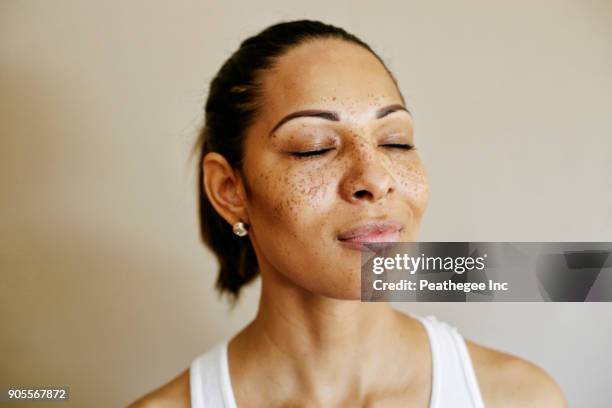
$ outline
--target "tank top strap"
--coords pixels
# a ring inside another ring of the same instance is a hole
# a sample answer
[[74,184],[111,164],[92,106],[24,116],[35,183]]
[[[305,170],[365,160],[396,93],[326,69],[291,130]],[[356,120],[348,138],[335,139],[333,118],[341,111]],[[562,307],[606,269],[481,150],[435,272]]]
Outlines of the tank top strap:
[[232,389],[227,356],[228,339],[218,343],[208,351],[200,355],[193,360],[190,365],[190,386],[191,408],[236,408],[236,404]]
[[439,320],[433,315],[424,316],[410,315],[421,321],[426,330],[429,338],[432,356],[432,390],[430,408],[484,408],[484,404],[478,384],[472,362],[463,337],[454,326]]

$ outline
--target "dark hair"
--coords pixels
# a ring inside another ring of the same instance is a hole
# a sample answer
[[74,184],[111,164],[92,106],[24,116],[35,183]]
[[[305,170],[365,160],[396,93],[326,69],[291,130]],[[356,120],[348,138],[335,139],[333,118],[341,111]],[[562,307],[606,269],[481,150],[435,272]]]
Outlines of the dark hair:
[[242,165],[245,135],[246,131],[253,122],[259,107],[261,92],[261,74],[272,67],[277,59],[292,48],[311,40],[332,38],[344,40],[362,46],[373,54],[382,64],[396,83],[395,79],[379,56],[365,43],[353,35],[340,28],[317,21],[305,20],[276,23],[244,41],[222,66],[211,82],[205,108],[205,123],[199,134],[196,147],[201,149],[198,165],[199,214],[201,239],[215,254],[220,265],[216,286],[221,293],[227,292],[234,301],[238,298],[241,288],[255,278],[258,273],[258,266],[254,250],[248,238],[236,236],[226,221],[217,213],[207,197],[203,184],[204,178],[202,160],[207,153],[216,152],[222,155],[234,169],[238,170],[243,179],[247,196],[249,191]]

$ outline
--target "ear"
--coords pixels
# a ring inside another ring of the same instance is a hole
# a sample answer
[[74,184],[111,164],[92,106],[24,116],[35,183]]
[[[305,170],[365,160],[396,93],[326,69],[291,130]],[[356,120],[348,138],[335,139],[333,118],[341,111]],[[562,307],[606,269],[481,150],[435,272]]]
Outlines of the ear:
[[209,152],[203,159],[202,163],[204,175],[204,188],[210,202],[217,212],[228,222],[230,226],[239,221],[250,224],[247,211],[246,195],[243,182],[238,171],[237,171],[230,166],[225,157],[215,152]]

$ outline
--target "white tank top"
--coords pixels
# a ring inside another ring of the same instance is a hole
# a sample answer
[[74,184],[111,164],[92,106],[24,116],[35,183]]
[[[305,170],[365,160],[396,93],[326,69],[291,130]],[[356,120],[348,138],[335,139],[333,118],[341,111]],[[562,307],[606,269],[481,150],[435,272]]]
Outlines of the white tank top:
[[[432,353],[432,390],[429,408],[485,408],[469,354],[464,340],[456,328],[445,322],[437,320],[435,316],[431,315],[424,317],[411,314],[409,315],[421,321],[427,332]],[[237,408],[231,384],[228,365],[227,350],[228,341],[224,340],[194,359],[190,366],[190,384],[191,408]]]

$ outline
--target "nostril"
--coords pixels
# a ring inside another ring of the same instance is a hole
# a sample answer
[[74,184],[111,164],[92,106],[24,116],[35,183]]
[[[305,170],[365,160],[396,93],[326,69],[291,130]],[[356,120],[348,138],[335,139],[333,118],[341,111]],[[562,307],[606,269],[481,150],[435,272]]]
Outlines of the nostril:
[[354,195],[355,198],[359,198],[358,199],[368,195],[368,191],[366,190],[360,190],[354,193]]

